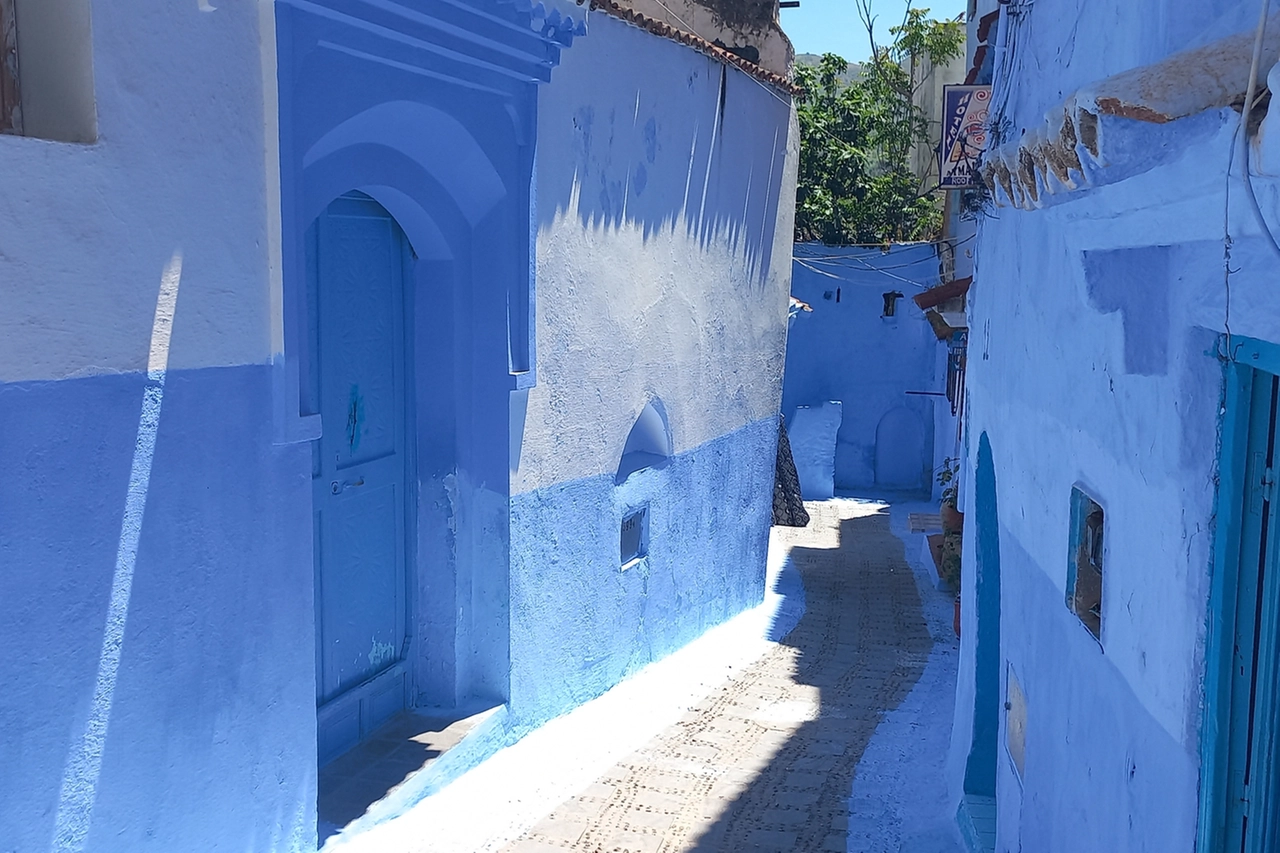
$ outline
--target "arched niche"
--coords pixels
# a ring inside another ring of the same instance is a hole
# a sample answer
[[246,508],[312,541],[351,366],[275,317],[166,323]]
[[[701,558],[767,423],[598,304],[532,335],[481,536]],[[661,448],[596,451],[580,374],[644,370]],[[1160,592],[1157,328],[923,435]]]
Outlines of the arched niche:
[[875,482],[878,487],[895,490],[918,490],[924,487],[925,470],[928,463],[926,456],[925,429],[918,414],[902,407],[890,411],[883,416],[876,429],[875,460]]
[[996,785],[1000,706],[1000,566],[999,519],[996,478],[991,445],[986,431],[980,435],[974,484],[975,570],[969,579],[975,582],[973,600],[976,606],[975,683],[972,740],[965,768],[964,787],[966,797],[986,798],[994,803]]
[[637,472],[645,469],[665,467],[672,454],[672,443],[665,409],[660,400],[654,399],[645,405],[636,420],[628,436],[622,452],[615,479],[615,483],[621,483]]

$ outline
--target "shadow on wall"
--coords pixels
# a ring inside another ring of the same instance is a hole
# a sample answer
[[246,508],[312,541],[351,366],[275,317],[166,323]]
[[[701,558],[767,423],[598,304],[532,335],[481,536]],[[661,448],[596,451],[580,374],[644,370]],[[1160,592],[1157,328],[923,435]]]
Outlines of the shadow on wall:
[[657,231],[682,228],[705,248],[712,242],[723,242],[747,258],[751,274],[762,280],[769,268],[789,133],[790,99],[745,74],[697,52],[600,14],[593,19],[591,35],[567,51],[551,85],[540,95],[539,122],[544,129],[538,156],[538,194],[553,204],[539,204],[541,230],[563,215],[575,213],[587,228],[640,227],[646,241]]
[[[855,770],[884,712],[894,709],[907,697],[923,672],[933,643],[922,614],[918,591],[911,570],[895,570],[894,561],[865,560],[866,553],[887,552],[901,559],[903,545],[890,531],[888,510],[843,521],[835,549],[793,548],[789,556],[804,586],[806,607],[803,617],[770,658],[783,654],[795,662],[795,683],[816,688],[817,706],[783,696],[770,705],[746,709],[752,716],[751,736],[732,744],[716,743],[722,762],[731,762],[775,737],[780,744],[767,765],[742,786],[711,829],[690,849],[704,853],[757,849],[756,844],[768,835],[770,849],[801,850],[845,849],[848,802]],[[767,659],[742,676],[747,683],[766,676]]]

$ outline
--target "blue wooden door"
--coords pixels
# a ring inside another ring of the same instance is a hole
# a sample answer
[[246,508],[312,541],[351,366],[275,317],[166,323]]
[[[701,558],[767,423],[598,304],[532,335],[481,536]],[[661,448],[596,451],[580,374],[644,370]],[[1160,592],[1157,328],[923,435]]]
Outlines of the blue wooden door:
[[403,675],[392,677],[406,650],[406,555],[407,501],[405,309],[404,279],[406,243],[393,217],[369,197],[351,193],[334,201],[315,223],[308,242],[310,362],[307,395],[322,421],[322,437],[313,444],[313,498],[315,542],[317,704],[321,706],[320,759],[343,751],[404,705]]
[[1234,611],[1235,633],[1231,658],[1229,713],[1227,729],[1227,765],[1226,838],[1223,850],[1229,853],[1268,853],[1280,849],[1280,828],[1277,824],[1277,786],[1280,782],[1275,763],[1280,704],[1277,700],[1277,654],[1280,650],[1280,573],[1277,569],[1280,515],[1274,483],[1276,470],[1280,467],[1280,450],[1277,446],[1277,420],[1280,413],[1280,377],[1261,371],[1253,371],[1245,470],[1245,491],[1242,504],[1240,555]]

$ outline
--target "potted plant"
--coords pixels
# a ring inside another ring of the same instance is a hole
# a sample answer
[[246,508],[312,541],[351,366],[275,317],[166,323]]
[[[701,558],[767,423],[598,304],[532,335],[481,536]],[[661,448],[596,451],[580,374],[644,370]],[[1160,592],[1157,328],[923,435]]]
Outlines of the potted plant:
[[937,482],[942,486],[940,515],[942,520],[943,534],[940,552],[939,567],[939,577],[956,591],[954,606],[954,628],[958,637],[960,633],[960,597],[963,514],[956,508],[958,501],[958,482],[959,458],[946,458],[937,475]]
[[942,486],[940,511],[944,532],[961,532],[963,525],[963,514],[957,510],[959,482],[958,478],[959,458],[946,458],[936,476],[937,482]]

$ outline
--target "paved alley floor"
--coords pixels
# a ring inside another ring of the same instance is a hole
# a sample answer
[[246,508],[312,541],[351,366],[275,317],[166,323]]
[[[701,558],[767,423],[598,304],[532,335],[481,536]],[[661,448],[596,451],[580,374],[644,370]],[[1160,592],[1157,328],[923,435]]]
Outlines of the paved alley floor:
[[[855,853],[957,853],[961,850],[948,807],[943,772],[948,750],[958,644],[952,632],[950,597],[936,590],[918,558],[923,540],[906,530],[906,507],[849,499],[806,504],[813,519],[806,529],[774,528],[771,551],[785,556],[770,578],[775,591],[792,590],[783,606],[773,608],[774,637],[794,625],[779,641],[764,643],[713,685],[687,699],[684,712],[582,781],[573,793],[544,790],[540,809],[521,794],[523,819],[508,819],[491,811],[495,831],[470,849],[519,853],[633,853],[839,851]],[[409,821],[396,835],[406,839],[431,825],[412,812],[393,823]],[[451,846],[440,837],[438,843],[408,844],[404,849],[443,850]],[[431,811],[432,801],[452,792],[447,789],[414,809]],[[387,849],[392,836],[384,831],[379,848]],[[591,737],[585,733],[582,748],[590,751]]]

